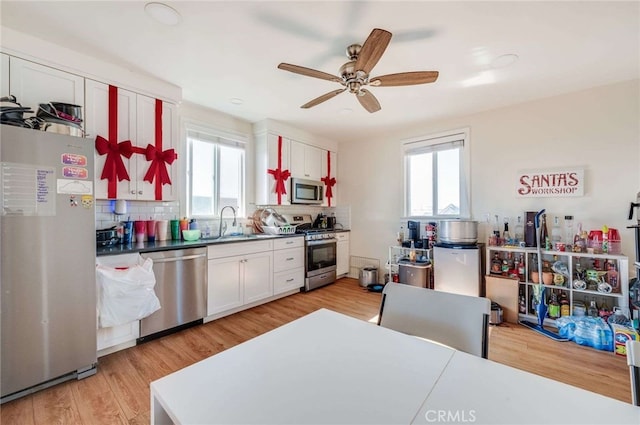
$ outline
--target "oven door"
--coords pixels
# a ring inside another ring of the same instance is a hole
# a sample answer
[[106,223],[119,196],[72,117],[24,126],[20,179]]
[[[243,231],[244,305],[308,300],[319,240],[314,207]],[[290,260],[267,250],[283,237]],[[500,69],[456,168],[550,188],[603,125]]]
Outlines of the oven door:
[[306,244],[306,277],[312,277],[326,272],[330,270],[335,270],[336,266],[336,255],[337,243],[336,239],[323,239],[325,240],[307,241]]

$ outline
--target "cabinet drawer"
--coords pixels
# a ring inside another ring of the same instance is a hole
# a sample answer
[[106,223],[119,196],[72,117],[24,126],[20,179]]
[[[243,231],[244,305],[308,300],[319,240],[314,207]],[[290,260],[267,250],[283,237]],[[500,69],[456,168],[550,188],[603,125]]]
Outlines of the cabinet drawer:
[[294,248],[282,250],[274,251],[274,272],[280,272],[286,270],[290,270],[296,268],[304,267],[304,249],[300,248]]
[[264,241],[246,242],[221,243],[209,245],[207,248],[208,252],[208,259],[221,258],[267,251],[271,251],[273,248],[272,240],[262,240]]
[[275,273],[274,276],[274,295],[295,289],[298,289],[304,286],[304,268],[297,268],[297,269]]
[[274,250],[286,249],[290,248],[303,247],[304,245],[304,237],[300,236],[301,237],[289,237],[278,239],[273,240],[274,245]]
[[338,242],[343,241],[349,241],[349,233],[347,232],[337,232],[336,234],[336,238]]

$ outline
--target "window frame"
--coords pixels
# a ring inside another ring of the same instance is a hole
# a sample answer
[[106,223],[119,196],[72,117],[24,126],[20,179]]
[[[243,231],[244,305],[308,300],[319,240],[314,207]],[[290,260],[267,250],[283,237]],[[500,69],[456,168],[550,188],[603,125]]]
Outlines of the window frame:
[[[471,215],[471,207],[470,190],[471,186],[470,171],[470,154],[471,148],[469,127],[453,130],[402,140],[403,194],[403,210],[404,218],[415,219],[469,219]],[[450,144],[452,148],[457,141],[461,142],[460,153],[460,210],[458,215],[437,215],[437,199],[438,195],[437,188],[437,176],[438,170],[436,156],[433,157],[432,181],[433,187],[433,206],[434,210],[432,215],[410,215],[410,197],[411,183],[409,173],[409,161],[411,155],[428,152],[436,152],[443,149],[433,148],[436,146]]]
[[[229,133],[205,125],[190,123],[185,123],[185,142],[187,154],[186,163],[186,197],[185,201],[186,207],[186,216],[198,219],[213,219],[218,218],[220,209],[225,205],[220,205],[220,145],[239,148],[243,149],[242,160],[242,164],[239,200],[239,205],[233,205],[237,210],[237,217],[245,216],[245,211],[247,188],[247,162],[248,150],[247,137],[243,135]],[[214,208],[215,212],[211,214],[194,214],[192,197],[193,189],[193,146],[189,139],[197,139],[201,141],[211,143],[214,147],[214,154],[212,160],[214,163]]]

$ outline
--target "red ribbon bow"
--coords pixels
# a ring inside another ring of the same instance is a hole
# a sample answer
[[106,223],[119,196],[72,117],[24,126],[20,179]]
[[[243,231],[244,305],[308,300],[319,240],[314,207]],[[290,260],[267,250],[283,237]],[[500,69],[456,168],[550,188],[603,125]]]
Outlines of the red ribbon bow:
[[153,184],[154,176],[158,175],[161,185],[167,184],[171,184],[171,180],[167,168],[166,164],[171,165],[177,157],[175,150],[173,148],[163,151],[158,150],[155,146],[148,144],[145,153],[146,160],[151,162],[150,166],[143,179]]
[[289,170],[283,170],[279,169],[269,169],[268,172],[269,174],[273,175],[276,182],[275,192],[277,193],[278,197],[278,202],[280,205],[281,199],[281,195],[286,194],[285,182],[290,176]]
[[327,176],[320,179],[323,181],[327,187],[326,192],[326,196],[329,200],[330,204],[330,200],[333,196],[332,192],[332,188],[336,183],[336,178]]
[[336,183],[335,177],[330,177],[331,171],[331,152],[327,150],[327,176],[320,179],[324,182],[327,188],[326,191],[326,197],[328,201],[328,206],[331,207],[331,198],[333,197],[332,188]]
[[111,182],[115,177],[119,181],[126,180],[130,180],[129,176],[121,156],[130,158],[134,152],[132,144],[129,140],[118,143],[116,142],[111,142],[101,136],[96,136],[95,145],[97,152],[101,155],[107,155],[104,167],[101,175],[101,179],[106,179]]
[[289,170],[282,170],[282,136],[278,136],[278,168],[274,169],[268,169],[267,172],[272,175],[273,175],[276,182],[275,192],[277,195],[277,201],[280,206],[281,202],[281,195],[286,194],[286,190],[285,181],[291,176]]

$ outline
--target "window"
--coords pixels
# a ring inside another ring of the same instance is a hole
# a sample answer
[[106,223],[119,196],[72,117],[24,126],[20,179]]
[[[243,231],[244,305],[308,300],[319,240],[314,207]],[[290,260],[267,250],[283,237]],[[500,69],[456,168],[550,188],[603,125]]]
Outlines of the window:
[[405,215],[409,217],[457,218],[465,218],[470,216],[469,207],[469,146],[468,130],[462,130],[411,140],[403,142],[405,187]]
[[189,216],[198,217],[208,217],[217,216],[221,208],[228,205],[239,207],[238,216],[244,216],[245,171],[245,144],[241,142],[201,131],[187,130],[188,166],[187,201],[188,205],[187,212]]

